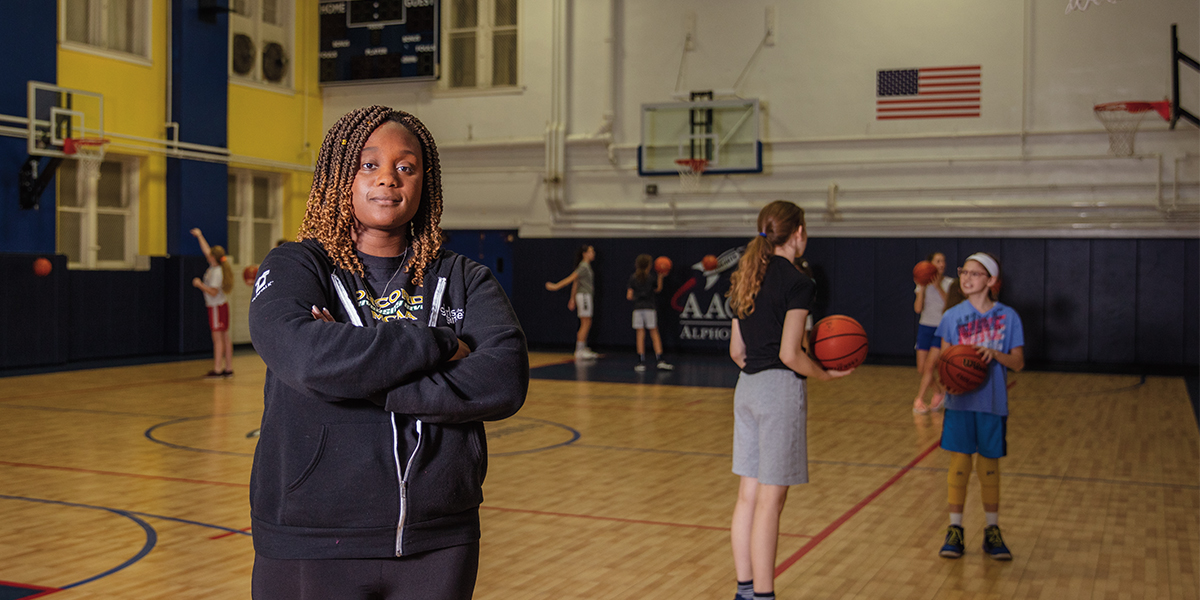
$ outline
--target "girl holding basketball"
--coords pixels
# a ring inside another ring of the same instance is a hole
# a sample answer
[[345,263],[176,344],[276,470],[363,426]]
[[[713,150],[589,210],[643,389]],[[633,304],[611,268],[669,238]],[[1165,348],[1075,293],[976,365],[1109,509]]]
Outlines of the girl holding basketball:
[[[916,365],[919,374],[923,375],[932,363],[926,359],[934,339],[934,333],[946,306],[947,295],[953,280],[944,276],[946,264],[945,254],[935,251],[925,259],[937,269],[934,278],[928,282],[916,281],[914,311],[919,314],[919,321],[916,348]],[[924,403],[924,396],[926,389],[923,385],[913,403],[913,414],[924,414],[941,409],[946,393],[939,388],[935,390],[929,406]]]
[[806,432],[806,377],[828,380],[846,375],[851,371],[824,370],[802,350],[806,319],[811,308],[815,287],[811,279],[796,268],[792,261],[806,249],[807,233],[802,209],[790,202],[775,201],[762,208],[757,219],[758,234],[750,241],[732,278],[728,294],[733,315],[729,354],[741,370],[735,392],[735,418],[733,472],[741,477],[731,528],[731,542],[737,577],[737,599],[772,599],[779,520],[789,486],[808,482]]
[[229,377],[233,375],[232,366],[232,342],[229,333],[229,308],[226,295],[231,292],[234,283],[232,269],[228,263],[228,259],[223,248],[219,245],[210,247],[199,228],[194,228],[189,231],[196,238],[210,266],[202,278],[193,278],[192,285],[203,292],[211,331],[214,350],[214,369],[206,374],[206,378]]
[[[1011,554],[1003,540],[998,523],[1000,488],[999,458],[1006,456],[1006,424],[1008,412],[1006,381],[1007,370],[1020,371],[1024,367],[1022,322],[1015,310],[995,300],[992,288],[1001,274],[997,259],[986,253],[976,253],[968,257],[959,271],[960,287],[968,300],[946,310],[934,334],[940,342],[931,348],[928,359],[929,365],[936,365],[942,351],[954,345],[973,346],[979,357],[987,366],[986,377],[978,387],[965,393],[947,395],[941,447],[951,454],[948,478],[948,498],[950,522],[940,556],[957,559],[964,551],[962,516],[973,455],[978,454],[975,464],[980,482],[986,521],[982,549],[989,557],[998,560],[1011,560]],[[923,386],[932,380],[934,368],[930,368],[923,374]]]
[[596,253],[593,246],[583,245],[575,252],[575,271],[557,283],[545,282],[545,288],[550,291],[557,291],[568,284],[572,286],[568,309],[577,312],[580,323],[576,338],[575,359],[596,359],[600,355],[587,347],[587,339],[592,322],[593,308],[594,273],[590,264],[595,258]]
[[674,366],[664,361],[662,343],[657,326],[655,294],[662,291],[665,271],[658,271],[656,279],[651,277],[650,272],[652,257],[647,254],[641,254],[635,260],[635,273],[629,278],[626,299],[634,302],[633,310],[632,325],[636,332],[636,349],[639,356],[639,363],[633,368],[638,372],[646,372],[645,347],[646,330],[649,331],[656,358],[656,365],[659,370],[673,370]]

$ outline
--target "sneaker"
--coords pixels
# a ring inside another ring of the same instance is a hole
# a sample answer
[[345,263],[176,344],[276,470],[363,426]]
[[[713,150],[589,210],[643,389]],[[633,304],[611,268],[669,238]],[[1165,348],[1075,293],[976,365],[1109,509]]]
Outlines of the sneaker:
[[964,540],[963,527],[956,525],[950,525],[947,530],[945,541],[944,545],[939,552],[939,556],[947,558],[957,558],[961,557],[964,551]]
[[982,549],[991,559],[1002,561],[1012,560],[1012,556],[1009,550],[1006,546],[1001,535],[1000,528],[996,525],[990,525],[985,528]]
[[231,370],[225,370],[221,375],[226,378],[231,377],[233,376],[234,372]]
[[575,351],[575,358],[585,360],[595,359],[599,357],[599,354],[590,349],[591,348],[583,348]]
[[930,410],[923,402],[920,398],[914,399],[912,410],[913,414],[921,415],[928,414]]
[[204,379],[218,379],[224,377],[223,373],[214,370],[210,370],[209,372],[205,374]]
[[929,409],[930,412],[935,412],[943,410],[944,406],[945,394],[944,392],[938,392],[932,397]]
[[657,369],[669,371],[674,369],[674,366],[670,364],[663,360],[659,360],[656,365]]
[[646,365],[638,363],[634,368],[635,371],[641,373],[645,372],[647,370]]

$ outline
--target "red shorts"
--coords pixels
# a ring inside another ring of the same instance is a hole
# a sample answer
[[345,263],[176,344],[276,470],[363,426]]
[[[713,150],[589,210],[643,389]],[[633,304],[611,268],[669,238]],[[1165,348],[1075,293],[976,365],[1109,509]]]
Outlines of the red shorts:
[[206,307],[207,309],[209,324],[212,331],[217,332],[227,331],[229,328],[229,307],[228,302],[216,307]]

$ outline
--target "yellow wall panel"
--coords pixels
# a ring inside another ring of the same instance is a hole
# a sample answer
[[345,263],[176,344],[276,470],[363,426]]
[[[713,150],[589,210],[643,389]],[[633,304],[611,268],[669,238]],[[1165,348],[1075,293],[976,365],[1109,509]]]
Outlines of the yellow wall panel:
[[166,160],[164,156],[152,152],[143,144],[120,139],[110,134],[120,134],[165,140],[166,104],[166,60],[167,0],[153,0],[151,12],[150,64],[120,58],[118,54],[96,54],[60,47],[57,53],[59,86],[101,93],[104,98],[104,127],[109,139],[108,153],[140,157],[138,212],[138,253],[144,255],[162,255],[166,253]]

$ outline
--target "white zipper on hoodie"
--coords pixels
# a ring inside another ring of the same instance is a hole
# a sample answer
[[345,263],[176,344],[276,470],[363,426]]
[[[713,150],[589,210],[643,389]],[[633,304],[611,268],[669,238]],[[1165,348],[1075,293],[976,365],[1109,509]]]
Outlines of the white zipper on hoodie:
[[[395,556],[402,556],[403,529],[407,514],[407,487],[406,474],[410,472],[412,463],[419,448],[422,437],[422,424],[421,420],[416,420],[415,425],[417,442],[405,465],[402,468],[398,451],[399,447],[399,433],[396,423],[396,416],[393,412],[390,416],[393,436],[393,457],[399,484],[399,516],[396,533]],[[337,294],[353,325],[360,327],[364,326],[357,309],[341,281],[335,275],[331,274],[331,278]],[[440,303],[440,292],[445,282],[445,278],[441,278],[439,288],[439,305]]]

